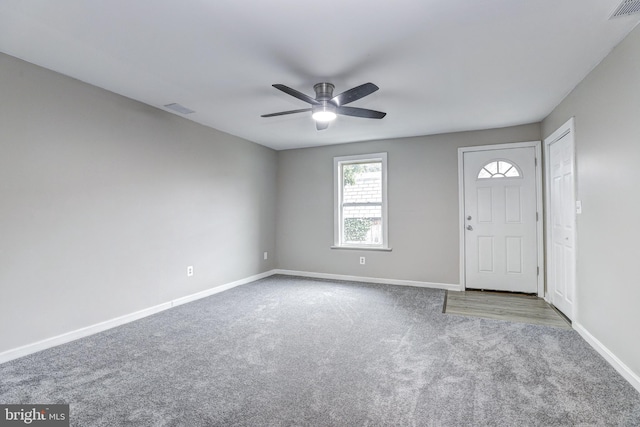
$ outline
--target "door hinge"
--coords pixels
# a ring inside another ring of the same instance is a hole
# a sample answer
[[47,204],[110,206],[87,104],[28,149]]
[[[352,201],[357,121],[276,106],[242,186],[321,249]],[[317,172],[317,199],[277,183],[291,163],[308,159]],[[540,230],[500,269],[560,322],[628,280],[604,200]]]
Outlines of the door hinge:
[[537,166],[537,158],[538,157],[534,158],[534,166]]
[[539,276],[540,270],[539,265],[537,268],[537,276]]
[[536,212],[536,221],[539,221],[539,214],[540,213]]

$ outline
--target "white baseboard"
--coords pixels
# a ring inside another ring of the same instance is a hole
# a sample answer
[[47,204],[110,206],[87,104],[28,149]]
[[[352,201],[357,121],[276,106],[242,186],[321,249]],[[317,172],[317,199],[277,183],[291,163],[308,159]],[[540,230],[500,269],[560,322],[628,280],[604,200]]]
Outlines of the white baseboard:
[[573,328],[611,365],[613,366],[620,375],[624,378],[640,393],[640,377],[635,373],[617,357],[603,344],[590,333],[579,323],[573,322]]
[[5,351],[0,354],[0,364],[34,353],[63,344],[119,326],[160,312],[165,310],[171,308],[171,302],[167,302],[132,313],[75,330],[16,348]]
[[326,273],[322,273],[277,269],[272,271],[276,274],[314,278],[349,281],[362,282],[381,284],[386,284],[427,288],[434,288],[455,291],[461,291],[462,289],[461,285],[457,284],[450,284],[405,280],[367,277],[359,276],[343,275]]
[[255,275],[213,288],[180,298],[171,301],[172,307],[184,304],[190,302],[216,294],[233,288],[245,284],[274,275],[276,270],[271,270],[266,272]]
[[155,314],[173,307],[197,300],[242,285],[273,275],[275,270],[271,270],[260,274],[255,275],[190,295],[180,298],[112,319],[49,338],[0,353],[0,364],[43,350],[63,344],[85,337]]

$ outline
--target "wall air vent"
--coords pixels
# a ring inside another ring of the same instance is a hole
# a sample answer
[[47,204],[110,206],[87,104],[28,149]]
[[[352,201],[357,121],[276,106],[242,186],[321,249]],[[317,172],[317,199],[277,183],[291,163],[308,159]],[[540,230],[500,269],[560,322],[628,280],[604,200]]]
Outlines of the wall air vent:
[[640,0],[623,0],[622,2],[616,9],[612,14],[609,19],[625,16],[640,12]]
[[170,103],[172,104],[168,104],[164,105],[164,107],[175,112],[183,114],[190,114],[195,112],[196,111],[187,108],[177,103]]

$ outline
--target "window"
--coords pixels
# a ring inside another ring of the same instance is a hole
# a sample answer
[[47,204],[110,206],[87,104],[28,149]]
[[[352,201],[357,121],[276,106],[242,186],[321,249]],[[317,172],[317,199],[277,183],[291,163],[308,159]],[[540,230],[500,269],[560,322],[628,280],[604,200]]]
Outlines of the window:
[[509,162],[502,160],[497,160],[489,163],[484,166],[480,171],[476,179],[503,178],[512,178],[521,177],[521,173],[517,167]]
[[387,226],[386,171],[387,153],[377,153],[366,155],[339,157],[334,158],[335,225],[334,230],[334,247],[346,248],[351,247],[357,248],[388,249]]

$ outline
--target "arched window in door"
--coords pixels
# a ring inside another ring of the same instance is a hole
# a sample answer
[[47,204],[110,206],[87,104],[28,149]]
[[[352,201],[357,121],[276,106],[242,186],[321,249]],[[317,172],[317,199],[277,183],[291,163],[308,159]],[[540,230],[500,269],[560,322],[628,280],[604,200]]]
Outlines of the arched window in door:
[[505,160],[495,160],[488,163],[482,168],[478,174],[477,179],[504,178],[516,178],[523,177],[518,167],[510,162]]

